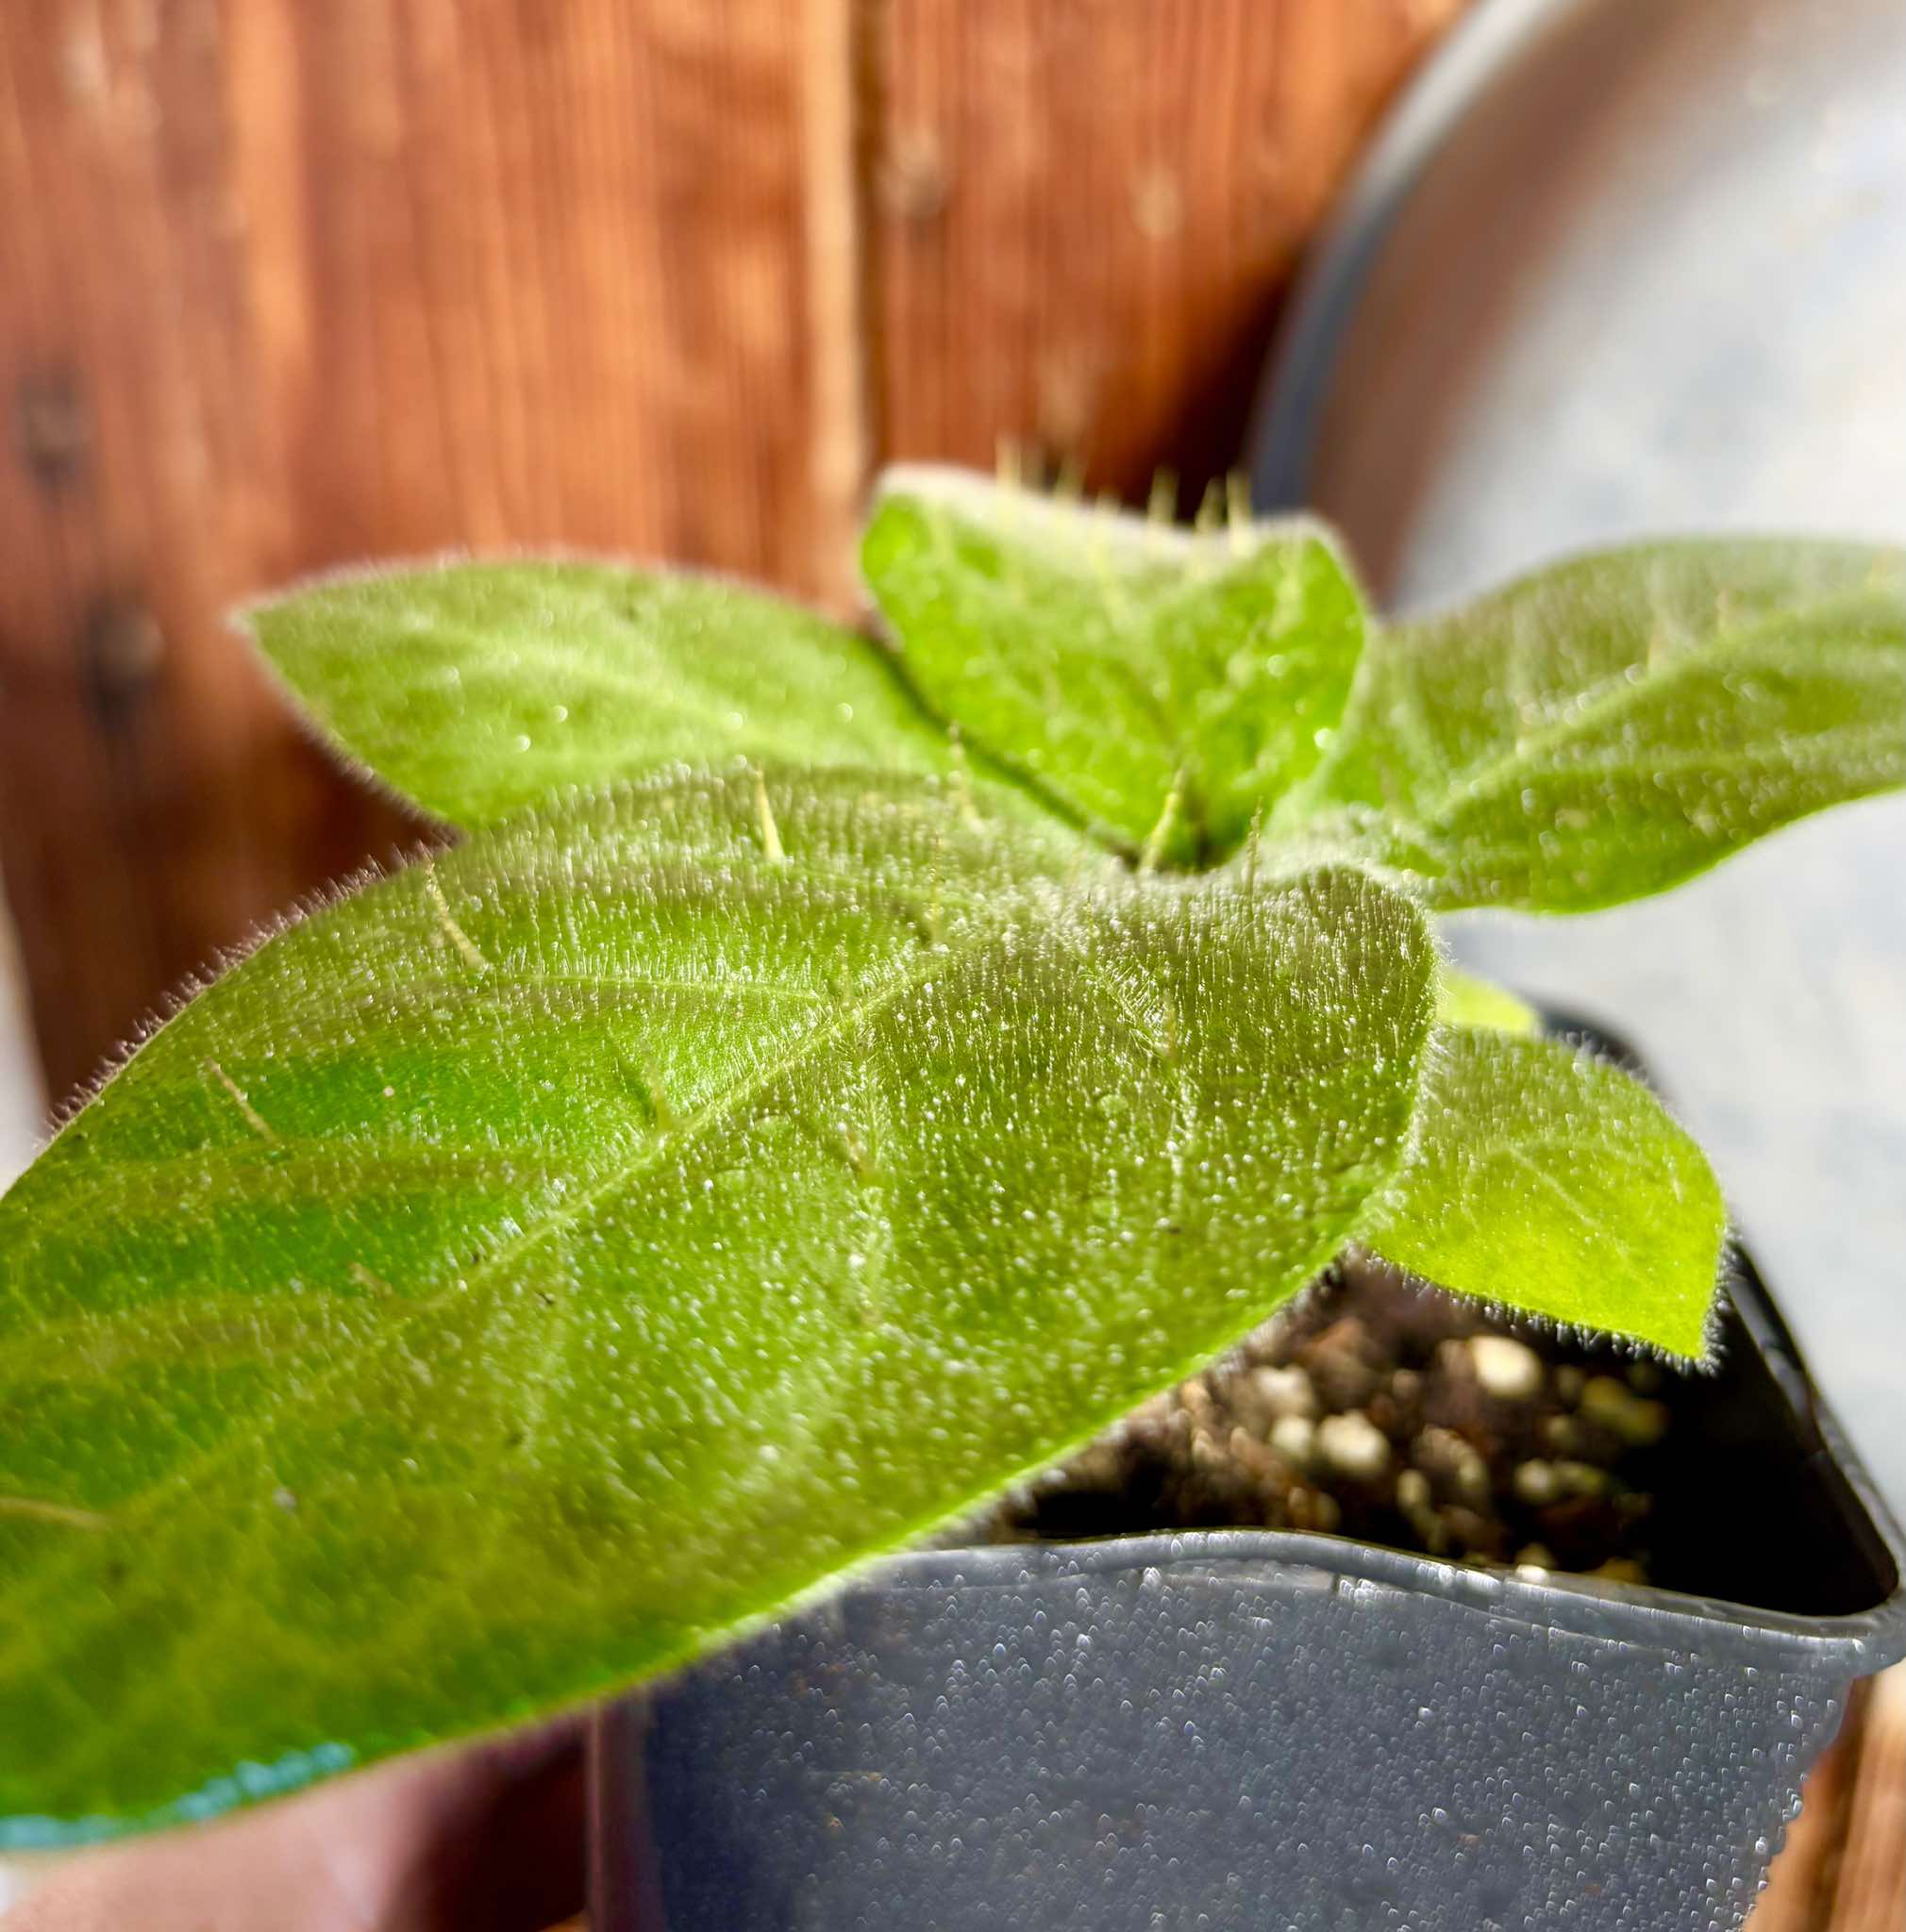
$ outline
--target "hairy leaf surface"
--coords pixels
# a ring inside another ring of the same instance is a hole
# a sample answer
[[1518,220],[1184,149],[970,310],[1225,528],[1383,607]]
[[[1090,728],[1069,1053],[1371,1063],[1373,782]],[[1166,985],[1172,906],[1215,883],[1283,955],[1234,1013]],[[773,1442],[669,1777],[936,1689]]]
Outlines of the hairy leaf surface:
[[1361,1239],[1383,1257],[1445,1288],[1498,1301],[1579,1327],[1629,1335],[1687,1358],[1702,1356],[1726,1231],[1726,1212],[1717,1183],[1700,1149],[1644,1086],[1620,1070],[1557,1041],[1460,1025],[1439,1030],[1429,1064],[1417,1144],[1396,1187],[1375,1202]]
[[1704,541],[1641,546],[1563,563],[1441,617],[1377,631],[1367,648],[1350,706],[1326,761],[1282,808],[1277,828],[1294,832],[1334,811],[1371,856],[1418,874],[1438,907],[1494,905],[1551,911],[1585,910],[1664,889],[1786,823],[1831,805],[1906,783],[1906,553],[1857,545],[1762,541]]
[[740,774],[660,779],[510,821],[274,939],[159,1032],[0,1203],[0,1786],[1,1840],[47,1841],[201,1814],[331,1769],[606,1691],[664,1667],[1048,1461],[1255,1324],[1330,1257],[1401,1159],[1430,1024],[1436,959],[1419,911],[1360,872],[1329,868],[1254,887],[1137,877],[1070,833],[979,823],[933,780]]
[[971,738],[1036,781],[1068,810],[1132,848],[1181,864],[1220,859],[1241,843],[1255,814],[1315,765],[1321,734],[1342,715],[1364,630],[1362,598],[1320,527],[1302,522],[1261,523],[1199,536],[1107,509],[1075,507],[952,472],[892,471],[863,542],[863,570],[920,690]]
[[804,609],[722,580],[572,560],[522,559],[383,572],[318,583],[251,607],[242,616],[266,657],[339,751],[436,816],[471,830],[574,787],[592,790],[673,761],[714,767],[731,758],[932,771],[947,764],[945,733],[928,722],[884,649]]

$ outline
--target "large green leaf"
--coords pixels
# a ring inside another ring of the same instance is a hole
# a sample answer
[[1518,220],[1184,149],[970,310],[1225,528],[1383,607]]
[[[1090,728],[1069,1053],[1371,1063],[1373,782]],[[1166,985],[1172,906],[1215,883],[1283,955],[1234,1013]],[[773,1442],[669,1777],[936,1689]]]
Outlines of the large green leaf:
[[1362,873],[1335,868],[1254,884],[1135,876],[1068,833],[978,822],[933,781],[742,774],[657,780],[508,823],[273,940],[159,1031],[0,1203],[0,1841],[50,1841],[200,1814],[338,1767],[605,1691],[664,1667],[1048,1461],[1258,1322],[1331,1255],[1402,1157],[1430,1023],[1436,958],[1418,910]]
[[1201,535],[1106,509],[1075,507],[954,471],[891,471],[863,542],[862,569],[921,691],[971,738],[1040,784],[1057,802],[1129,848],[1182,864],[1219,859],[1243,842],[1254,814],[1314,766],[1322,735],[1341,716],[1364,633],[1363,603],[1329,541],[1308,522],[1258,523]]
[[737,757],[770,762],[862,765],[919,772],[945,768],[949,756],[945,731],[929,724],[883,649],[803,609],[722,580],[574,560],[525,559],[430,566],[333,578],[254,605],[242,614],[265,656],[337,749],[442,820],[473,829],[572,788],[592,789],[674,761],[709,767]]
[[1797,817],[1906,782],[1906,553],[1848,544],[1720,540],[1649,545],[1567,562],[1436,619],[1383,629],[1371,638],[1349,709],[1326,761],[1281,808],[1276,828],[1296,833],[1339,812],[1364,851],[1420,874],[1437,906],[1497,905],[1552,911],[1583,910],[1664,889]]
[[1727,1228],[1718,1185],[1700,1149],[1642,1085],[1618,1069],[1552,1039],[1523,1037],[1466,1025],[1439,1029],[1432,1048],[1414,1149],[1398,1181],[1373,1205],[1361,1239],[1386,1259],[1444,1287],[1512,1305],[1577,1327],[1631,1336],[1681,1357],[1702,1356]]

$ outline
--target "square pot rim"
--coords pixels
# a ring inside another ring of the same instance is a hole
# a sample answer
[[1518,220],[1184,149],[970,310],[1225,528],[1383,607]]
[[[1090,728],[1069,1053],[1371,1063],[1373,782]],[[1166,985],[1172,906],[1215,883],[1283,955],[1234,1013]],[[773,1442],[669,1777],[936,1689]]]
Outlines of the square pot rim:
[[1798,1352],[1749,1258],[1738,1253],[1729,1273],[1727,1292],[1796,1423],[1846,1484],[1851,1507],[1893,1572],[1888,1592],[1863,1610],[1822,1615],[1765,1609],[1718,1597],[1552,1572],[1537,1578],[1514,1570],[1485,1569],[1327,1533],[1245,1527],[1156,1532],[1072,1542],[1044,1541],[901,1551],[877,1560],[857,1586],[861,1591],[940,1594],[949,1590],[1023,1588],[1030,1572],[1054,1579],[1153,1572],[1179,1577],[1202,1574],[1244,1588],[1270,1583],[1381,1598],[1400,1594],[1439,1597],[1455,1608],[1657,1651],[1690,1651],[1748,1664],[1787,1663],[1848,1677],[1868,1675],[1906,1657],[1906,1537],[1805,1370]]

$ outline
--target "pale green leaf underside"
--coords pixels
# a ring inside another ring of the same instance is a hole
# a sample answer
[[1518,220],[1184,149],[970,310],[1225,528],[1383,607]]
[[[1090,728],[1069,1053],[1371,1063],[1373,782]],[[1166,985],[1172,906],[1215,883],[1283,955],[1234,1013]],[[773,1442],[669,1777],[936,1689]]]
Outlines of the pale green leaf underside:
[[1360,1239],[1383,1257],[1445,1288],[1495,1300],[1580,1328],[1634,1337],[1681,1357],[1702,1357],[1727,1227],[1718,1186],[1702,1152],[1645,1087],[1618,1069],[1559,1041],[1458,1025],[1439,1030],[1430,1059],[1415,1150],[1395,1187],[1375,1203]]
[[1445,963],[1439,975],[1436,1017],[1440,1024],[1492,1029],[1513,1034],[1531,1034],[1541,1030],[1541,1019],[1536,1010],[1513,992],[1496,984]]
[[740,774],[654,781],[511,822],[277,937],[165,1026],[0,1204],[0,1841],[50,1841],[194,1815],[330,1769],[600,1693],[665,1666],[1054,1457],[1261,1320],[1333,1253],[1400,1160],[1430,1025],[1436,958],[1420,912],[1366,875],[1338,868],[1256,887],[1137,878],[1072,835],[976,824],[931,781]]
[[1219,860],[1243,842],[1254,813],[1312,770],[1345,705],[1363,635],[1363,603],[1330,542],[1309,523],[1259,524],[1196,536],[1109,509],[1075,507],[954,472],[904,470],[889,473],[863,543],[862,569],[919,689],[971,739],[1034,780],[1052,797],[1133,851],[1156,841],[1159,857],[1180,864]]
[[590,790],[673,762],[713,767],[734,758],[933,772],[947,765],[945,733],[928,723],[884,650],[809,611],[722,580],[576,560],[523,559],[409,568],[320,582],[250,607],[242,616],[263,653],[336,748],[434,815],[471,830],[572,788]]
[[1310,831],[1333,814],[1360,850],[1417,874],[1435,906],[1496,905],[1550,911],[1584,910],[1665,889],[1784,824],[1834,804],[1906,784],[1906,554],[1857,544],[1768,541],[1690,541],[1611,552],[1555,567],[1438,618],[1374,633],[1346,714],[1327,759],[1280,811],[1279,831]]

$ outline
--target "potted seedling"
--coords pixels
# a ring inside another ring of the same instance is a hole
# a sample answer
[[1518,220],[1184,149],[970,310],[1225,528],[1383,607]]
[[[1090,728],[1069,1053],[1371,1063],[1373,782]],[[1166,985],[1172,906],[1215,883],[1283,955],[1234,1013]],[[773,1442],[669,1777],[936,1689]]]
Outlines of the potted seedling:
[[[1667,887],[1805,812],[1906,781],[1906,602],[1899,554],[1834,543],[1677,542],[1573,561],[1428,624],[1377,625],[1326,531],[1240,517],[1194,534],[935,472],[887,479],[863,550],[889,645],[722,582],[568,560],[475,562],[335,579],[252,608],[247,628],[329,741],[446,826],[446,839],[267,938],[151,1034],[0,1203],[1,1843],[55,1844],[191,1820],[392,1754],[647,1685],[600,1724],[596,1789],[600,1923],[717,1926],[1732,1924],[1848,1682],[1902,1647],[1897,1539],[1810,1393],[1750,1271],[1728,1268],[1723,1202],[1700,1151],[1630,1071],[1446,966],[1430,915],[1475,904],[1565,914]],[[1680,1404],[1705,1486],[1655,1519],[1649,1560],[1537,1546],[1562,1502],[1644,1494],[1619,1456],[1653,1449]],[[1484,1331],[1398,1273],[1550,1325]],[[1330,1328],[1363,1380],[1346,1393],[1311,1345]],[[1492,1458],[1522,1492],[1490,1501]]]

